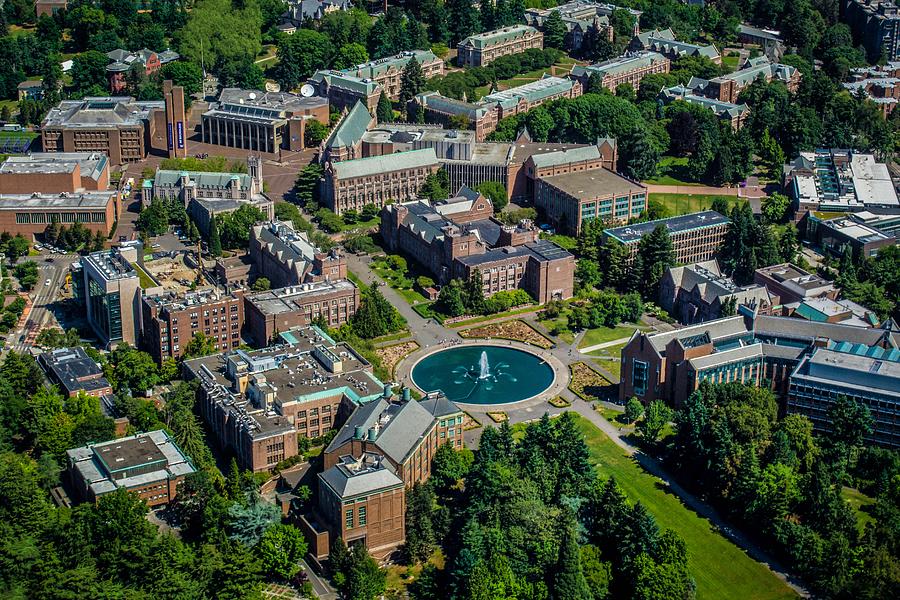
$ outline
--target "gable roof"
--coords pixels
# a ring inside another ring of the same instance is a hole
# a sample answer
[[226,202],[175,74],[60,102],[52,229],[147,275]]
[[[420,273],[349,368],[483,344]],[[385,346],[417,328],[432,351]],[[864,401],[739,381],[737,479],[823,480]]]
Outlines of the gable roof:
[[363,103],[358,100],[346,116],[340,121],[331,134],[326,142],[326,147],[331,148],[348,146],[352,146],[360,142],[363,136],[366,132],[373,119],[371,114]]
[[430,147],[422,149],[385,155],[338,162],[332,164],[335,176],[340,179],[344,179],[386,173],[406,169],[425,167],[439,164],[434,148]]

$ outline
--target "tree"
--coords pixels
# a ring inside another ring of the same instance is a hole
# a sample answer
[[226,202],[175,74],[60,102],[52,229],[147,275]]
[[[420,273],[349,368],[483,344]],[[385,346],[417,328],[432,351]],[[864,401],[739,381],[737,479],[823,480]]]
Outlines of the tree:
[[210,220],[208,236],[208,246],[209,252],[212,256],[217,257],[221,256],[222,252],[222,246],[218,226],[218,219],[214,217]]
[[450,34],[449,39],[452,46],[456,46],[460,41],[469,36],[482,30],[478,12],[473,10],[472,3],[468,0],[447,0],[445,7],[447,14],[447,22]]
[[277,51],[278,63],[273,69],[273,75],[275,79],[281,86],[282,90],[290,90],[295,88],[303,81],[309,78],[317,70],[327,67],[330,58],[334,51],[331,41],[325,34],[309,29],[300,29],[295,34],[282,37],[279,42]]
[[203,73],[200,67],[194,62],[180,60],[167,63],[161,70],[163,78],[172,80],[174,85],[180,86],[184,88],[185,96],[185,102],[189,105],[191,96],[202,91],[203,77]]
[[652,232],[642,237],[639,243],[635,259],[634,271],[637,275],[643,297],[649,300],[655,300],[659,295],[659,284],[665,270],[675,265],[675,252],[671,238],[665,225],[660,224],[655,227]]
[[394,114],[392,105],[385,92],[386,91],[382,91],[378,103],[376,113],[376,118],[379,123],[387,123],[393,121]]
[[341,46],[338,51],[333,62],[333,68],[338,69],[346,69],[369,61],[369,56],[366,47],[362,44],[353,42]]
[[622,141],[618,162],[620,170],[633,179],[640,180],[650,179],[656,175],[660,152],[651,140],[649,135],[644,130],[635,130]]
[[550,14],[545,21],[543,27],[545,47],[563,49],[566,33],[566,27],[562,20],[560,13],[554,10]]
[[419,195],[433,201],[445,199],[449,197],[449,178],[447,172],[442,168],[437,171],[428,175],[419,192]]
[[628,422],[632,423],[638,420],[644,414],[644,408],[642,403],[636,397],[632,396],[626,403],[624,414]]
[[355,600],[374,600],[384,593],[386,585],[386,572],[382,570],[368,552],[363,544],[355,544],[350,552],[342,571],[346,578],[345,583],[339,588],[345,598],[351,598]]
[[441,312],[449,316],[454,317],[463,315],[466,311],[462,290],[458,280],[451,280],[449,283],[441,287],[437,301],[436,306]]
[[302,168],[294,185],[294,192],[300,204],[301,204],[313,213],[318,201],[318,193],[319,183],[324,174],[324,167],[317,162],[314,162]]
[[264,571],[275,574],[279,578],[287,580],[294,576],[300,568],[299,562],[306,553],[308,545],[301,532],[295,526],[276,523],[267,529],[263,534],[257,547]]
[[569,512],[563,516],[563,525],[557,561],[552,580],[551,597],[555,600],[591,600],[593,596],[588,586],[582,570],[579,547],[577,541],[574,515]]
[[271,283],[269,279],[265,277],[258,277],[251,287],[252,291],[266,291],[271,289]]
[[198,331],[192,337],[185,347],[183,355],[183,360],[207,356],[218,352],[217,338],[208,336],[202,332]]
[[432,520],[432,514],[435,509],[436,500],[434,492],[429,484],[418,483],[408,492],[405,517],[406,521],[406,540],[404,550],[407,561],[413,563],[427,560],[433,551],[437,541]]
[[766,128],[759,143],[759,147],[758,152],[760,157],[767,169],[770,178],[778,179],[786,159],[785,154],[778,142],[770,135],[768,127]]
[[477,186],[476,190],[490,200],[493,206],[495,214],[501,212],[508,203],[508,196],[506,188],[502,183],[491,181],[486,181]]
[[787,217],[787,212],[790,206],[790,199],[785,195],[777,193],[773,193],[762,199],[762,213],[766,221],[770,224],[775,224],[783,222]]
[[424,80],[421,67],[416,58],[412,56],[403,68],[401,75],[401,86],[399,94],[399,103],[404,106],[421,92],[424,86]]
[[647,408],[644,418],[638,425],[638,430],[644,438],[651,442],[656,442],[665,426],[671,419],[673,415],[672,411],[660,400],[654,400]]
[[73,86],[77,93],[86,94],[92,90],[95,86],[106,87],[107,83],[107,74],[106,67],[109,62],[108,58],[104,53],[94,50],[90,50],[76,56],[73,60],[71,72]]
[[377,283],[373,282],[371,286],[363,290],[361,306],[353,316],[352,321],[353,329],[356,334],[365,339],[370,339],[398,331],[403,327],[404,321],[397,310],[385,299],[378,288]]
[[343,228],[344,220],[333,212],[325,207],[316,211],[316,218],[321,228],[328,233],[334,233],[338,232]]
[[304,131],[304,143],[306,147],[316,147],[328,137],[328,127],[315,119],[309,119],[306,123]]
[[252,60],[261,50],[261,39],[262,15],[256,3],[243,1],[233,2],[229,0],[201,0],[193,3],[191,10],[186,13],[186,23],[176,33],[175,37],[180,54],[195,64],[215,65],[216,72],[224,65],[239,64],[246,60]]

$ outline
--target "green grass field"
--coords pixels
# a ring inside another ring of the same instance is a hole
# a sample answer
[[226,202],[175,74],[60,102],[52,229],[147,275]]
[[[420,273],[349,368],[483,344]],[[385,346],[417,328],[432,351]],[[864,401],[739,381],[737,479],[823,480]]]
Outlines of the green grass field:
[[616,340],[630,337],[637,327],[633,325],[622,325],[612,328],[603,327],[587,330],[580,343],[578,348],[583,348]]
[[687,171],[688,158],[684,157],[662,156],[658,163],[657,176],[644,182],[648,183],[662,185],[680,185],[694,186],[702,184],[690,180]]
[[589,448],[591,459],[603,477],[614,476],[630,500],[642,502],[654,516],[660,527],[673,529],[685,539],[689,555],[689,566],[697,585],[697,600],[784,600],[797,597],[792,590],[764,566],[750,558],[739,548],[716,532],[710,522],[685,507],[677,497],[665,489],[659,479],[647,473],[599,429],[581,416],[575,418]]
[[149,275],[138,264],[134,264],[135,269],[139,277],[139,281],[141,289],[147,289],[152,288],[158,286]]
[[677,215],[686,214],[708,209],[716,198],[723,198],[728,202],[730,207],[744,200],[733,196],[728,196],[701,194],[681,194],[659,193],[650,193],[648,201],[655,201],[661,203],[668,211],[672,215]]
[[864,494],[855,488],[843,487],[841,493],[842,497],[849,503],[857,518],[857,522],[860,533],[864,531],[866,525],[874,520],[870,512],[869,512],[875,503],[875,499]]

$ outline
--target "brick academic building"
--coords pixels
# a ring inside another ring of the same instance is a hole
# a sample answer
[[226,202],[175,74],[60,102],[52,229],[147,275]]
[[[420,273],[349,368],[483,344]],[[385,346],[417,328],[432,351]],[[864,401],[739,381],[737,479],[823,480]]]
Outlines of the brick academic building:
[[726,217],[714,211],[704,211],[695,213],[603,230],[603,241],[615,240],[623,244],[629,252],[627,264],[631,265],[636,255],[641,238],[661,225],[667,228],[673,244],[676,256],[676,262],[682,264],[692,264],[710,260],[717,255],[724,241],[730,220]]
[[529,49],[543,49],[543,34],[533,27],[526,25],[513,26],[472,35],[460,41],[457,46],[459,66],[467,67],[486,66],[498,58],[503,56],[522,53]]
[[166,117],[164,101],[137,101],[131,97],[117,96],[113,97],[89,97],[79,100],[64,100],[48,112],[41,125],[42,148],[47,152],[100,152],[106,154],[114,165],[141,161],[146,157],[151,147],[165,148]]

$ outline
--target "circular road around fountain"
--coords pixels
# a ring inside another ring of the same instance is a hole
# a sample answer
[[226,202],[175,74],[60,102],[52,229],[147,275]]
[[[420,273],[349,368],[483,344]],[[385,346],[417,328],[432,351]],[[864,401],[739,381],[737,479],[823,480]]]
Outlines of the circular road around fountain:
[[506,405],[526,401],[540,396],[552,386],[556,379],[556,369],[543,357],[529,351],[509,345],[481,343],[454,346],[436,350],[419,359],[410,369],[410,378],[419,389],[430,391],[441,390],[448,398],[458,404],[480,406]]

